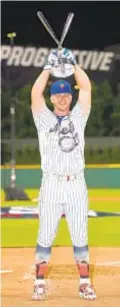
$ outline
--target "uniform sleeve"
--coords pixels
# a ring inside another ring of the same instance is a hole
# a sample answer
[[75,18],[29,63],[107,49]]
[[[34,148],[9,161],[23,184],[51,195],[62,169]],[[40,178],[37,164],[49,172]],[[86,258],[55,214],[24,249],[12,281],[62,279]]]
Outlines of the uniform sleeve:
[[36,115],[33,111],[32,109],[32,113],[33,117],[35,124],[35,125],[38,131],[43,131],[47,130],[47,126],[48,128],[50,121],[51,123],[52,112],[48,109],[49,108],[45,105],[42,111],[40,111],[40,113]]
[[87,113],[84,112],[81,104],[79,103],[81,102],[77,102],[72,111],[72,115],[74,116],[80,120],[80,124],[85,127],[90,114],[91,106],[88,106],[88,110]]

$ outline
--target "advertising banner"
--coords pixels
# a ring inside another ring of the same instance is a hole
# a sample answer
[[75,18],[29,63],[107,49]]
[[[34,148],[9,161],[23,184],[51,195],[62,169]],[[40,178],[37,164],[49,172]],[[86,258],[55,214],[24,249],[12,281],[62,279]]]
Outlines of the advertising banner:
[[[1,64],[2,86],[8,87],[14,87],[16,88],[21,87],[29,83],[33,83],[45,64],[46,59],[51,49],[47,48],[40,47],[38,48],[34,46],[19,46],[1,45]],[[91,80],[95,81],[96,83],[100,83],[105,80],[109,81],[114,85],[120,82],[120,45],[118,45],[116,50],[115,46],[103,51],[89,50],[72,50],[75,56],[78,63],[88,74]]]

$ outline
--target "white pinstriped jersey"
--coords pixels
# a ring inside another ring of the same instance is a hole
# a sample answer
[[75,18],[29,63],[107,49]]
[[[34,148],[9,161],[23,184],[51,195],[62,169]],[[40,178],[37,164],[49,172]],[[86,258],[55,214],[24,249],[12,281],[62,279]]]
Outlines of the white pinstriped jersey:
[[[34,121],[36,126],[38,135],[39,143],[39,147],[41,158],[41,167],[43,171],[47,173],[64,175],[75,174],[79,173],[80,171],[84,169],[84,144],[85,146],[84,134],[86,123],[89,115],[85,115],[82,110],[81,104],[77,102],[75,106],[71,112],[70,111],[70,116],[65,116],[62,120],[60,125],[56,116],[53,112],[51,112],[46,105],[42,111],[41,111],[39,115],[33,114]],[[67,148],[68,148],[67,152],[63,151],[61,146],[59,140]],[[75,143],[74,149],[69,152],[69,146],[71,146],[71,142]]]

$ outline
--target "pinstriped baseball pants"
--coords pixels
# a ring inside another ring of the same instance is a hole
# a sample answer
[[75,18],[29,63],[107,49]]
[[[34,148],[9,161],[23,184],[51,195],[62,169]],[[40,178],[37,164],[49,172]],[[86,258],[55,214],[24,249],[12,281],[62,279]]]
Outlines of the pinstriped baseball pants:
[[72,242],[74,246],[78,246],[79,247],[84,246],[88,244],[88,194],[85,180],[84,176],[84,172],[76,176],[78,177],[68,181],[65,179],[61,179],[56,175],[52,175],[45,177],[43,176],[39,199],[39,216],[40,220],[38,234],[37,243],[44,247],[50,247],[56,235],[58,223],[60,219],[62,214],[65,213],[66,218],[68,225]]

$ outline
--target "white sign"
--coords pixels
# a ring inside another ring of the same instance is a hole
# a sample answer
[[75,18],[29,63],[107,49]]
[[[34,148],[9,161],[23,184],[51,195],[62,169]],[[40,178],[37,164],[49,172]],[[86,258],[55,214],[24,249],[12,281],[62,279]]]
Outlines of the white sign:
[[[1,48],[1,61],[6,61],[6,65],[8,66],[23,67],[30,67],[32,66],[38,68],[42,68],[44,65],[47,57],[51,49],[45,48],[26,47],[20,46],[16,46],[2,45]],[[111,64],[115,56],[114,52],[95,51],[77,50],[72,50],[73,54],[74,54],[78,64],[85,70],[98,71],[109,71],[110,69]]]

